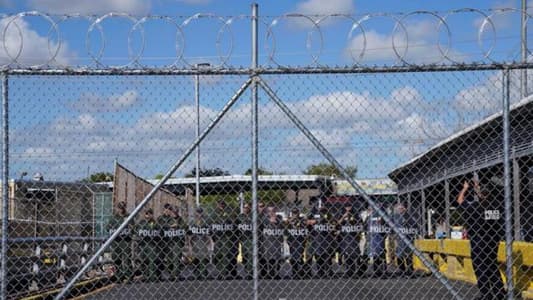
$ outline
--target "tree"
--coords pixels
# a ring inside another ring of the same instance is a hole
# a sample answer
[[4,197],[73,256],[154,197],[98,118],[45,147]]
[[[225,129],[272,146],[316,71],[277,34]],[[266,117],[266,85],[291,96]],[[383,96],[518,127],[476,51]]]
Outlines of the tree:
[[154,179],[159,180],[161,180],[164,176],[164,174],[158,173],[160,174],[156,174],[154,178]]
[[[223,170],[219,168],[208,169],[200,168],[200,172],[199,173],[200,177],[205,177],[222,176],[226,176],[230,175],[230,172]],[[193,168],[189,173],[185,174],[185,177],[188,178],[195,177],[196,175],[196,168]]]
[[[260,167],[259,167],[257,171],[258,175],[273,175],[273,172],[267,170]],[[245,171],[244,175],[252,175],[252,169],[250,168]]]
[[[304,170],[304,174],[309,175],[314,175],[331,176],[342,177],[341,174],[340,170],[335,167],[334,165],[327,163],[318,163],[320,164],[311,165],[306,168],[306,170]],[[345,169],[348,174],[351,178],[355,178],[355,177],[357,173],[357,167],[355,166],[347,166]]]
[[108,172],[98,172],[92,174],[87,178],[86,178],[81,181],[88,182],[105,182],[112,181],[114,180],[114,176],[112,173]]

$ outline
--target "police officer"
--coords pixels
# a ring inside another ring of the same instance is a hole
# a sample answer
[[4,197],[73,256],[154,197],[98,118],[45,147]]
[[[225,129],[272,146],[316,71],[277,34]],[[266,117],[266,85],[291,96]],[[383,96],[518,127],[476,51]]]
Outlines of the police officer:
[[335,254],[336,243],[336,222],[326,207],[322,206],[318,211],[314,209],[308,219],[307,223],[310,227],[310,252],[315,258],[317,269],[317,276],[320,278],[330,277],[332,272],[331,267],[332,260]]
[[263,259],[261,269],[262,277],[268,279],[279,279],[279,268],[282,257],[283,243],[285,230],[280,217],[276,215],[275,207],[270,206],[266,208],[268,218],[262,229],[262,234],[263,240],[261,244],[261,256]]
[[305,218],[300,216],[300,212],[298,208],[293,208],[291,211],[291,216],[286,222],[286,226],[287,242],[289,246],[290,252],[290,262],[292,269],[292,275],[294,279],[302,279],[305,277],[304,270],[304,259],[305,245],[308,234],[308,231]]
[[251,208],[249,204],[243,204],[243,212],[239,215],[238,220],[238,225],[239,238],[241,246],[241,254],[245,272],[245,277],[250,279],[253,273],[253,238]]
[[[119,235],[114,241],[111,247],[111,253],[116,269],[114,279],[119,282],[127,281],[131,279],[132,273],[131,246],[131,229],[132,225],[129,225],[121,231]],[[106,228],[109,235],[113,234],[123,222],[127,216],[126,203],[121,201],[116,206],[113,215],[109,221]]]
[[171,263],[170,244],[170,238],[165,235],[166,230],[168,230],[173,220],[171,206],[168,202],[163,207],[163,212],[157,219],[157,224],[161,230],[161,234],[160,241],[156,250],[158,254],[158,259],[157,261],[158,269],[162,274],[166,272],[167,276],[170,276],[171,271],[172,267]]
[[158,218],[158,222],[162,230],[162,240],[163,256],[165,268],[171,278],[178,279],[182,269],[182,256],[186,233],[187,229],[184,221],[179,214],[179,210],[168,203],[164,205],[164,214]]
[[366,269],[366,263],[363,262],[361,258],[359,246],[361,235],[363,231],[363,226],[360,216],[353,211],[353,207],[351,203],[347,202],[344,207],[344,211],[341,217],[338,221],[339,232],[339,246],[341,254],[343,258],[345,272],[345,276],[352,278],[356,274],[359,276],[363,274]]
[[202,279],[207,278],[207,266],[210,262],[212,251],[212,245],[213,243],[211,235],[211,228],[205,218],[203,209],[199,207],[196,210],[195,218],[189,226],[190,244],[191,250],[193,257],[193,263],[195,267],[195,275],[197,279]]
[[502,239],[504,231],[503,216],[503,211],[501,207],[502,199],[491,199],[488,190],[482,190],[478,181],[475,177],[472,181],[465,180],[461,191],[458,196],[457,201],[470,237],[472,263],[477,279],[477,283],[480,294],[478,299],[505,299],[505,294],[503,284],[498,270],[497,253],[499,241]]
[[158,280],[158,255],[159,251],[158,246],[160,239],[160,228],[154,217],[153,209],[147,209],[145,212],[144,217],[137,226],[137,236],[139,240],[138,242],[141,260],[141,269],[143,274],[145,274],[145,279],[150,282],[154,282]]
[[[402,203],[398,203],[394,208],[393,221],[397,227],[406,237],[412,244],[415,238],[418,231],[416,227],[416,221],[412,214],[407,212],[406,207]],[[397,261],[398,266],[400,270],[404,276],[408,276],[412,275],[412,252],[405,242],[403,241],[396,234],[395,239],[396,241],[395,254]]]
[[268,215],[266,209],[266,204],[262,201],[258,200],[257,207],[257,215],[258,237],[258,262],[260,270],[259,275],[262,278],[266,278],[266,270],[264,267],[267,263],[262,250],[263,248],[263,243],[264,237],[262,233],[263,229],[268,223]]
[[389,228],[387,227],[383,218],[375,211],[371,208],[369,208],[369,215],[367,220],[368,232],[368,253],[369,257],[373,259],[373,267],[374,275],[379,277],[386,273],[385,242],[386,236],[389,232]]
[[238,249],[238,239],[236,235],[235,225],[236,217],[224,201],[220,200],[217,203],[216,210],[211,220],[211,227],[214,246],[215,263],[223,279],[232,279],[236,277],[236,268]]

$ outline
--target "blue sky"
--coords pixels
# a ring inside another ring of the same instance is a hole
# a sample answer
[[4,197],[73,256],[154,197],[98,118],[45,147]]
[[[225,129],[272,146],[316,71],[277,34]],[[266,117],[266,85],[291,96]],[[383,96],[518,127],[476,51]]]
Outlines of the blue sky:
[[[74,180],[97,171],[111,171],[115,158],[142,176],[149,178],[165,171],[193,140],[195,124],[193,76],[135,76],[121,77],[99,76],[78,77],[12,76],[10,83],[12,154],[11,178],[24,171],[44,173],[47,179]],[[358,165],[360,178],[383,177],[396,166],[456,131],[498,110],[501,92],[500,74],[494,72],[467,72],[463,73],[437,73],[264,76],[267,82],[344,165]],[[462,62],[489,61],[482,56],[495,40],[491,58],[497,61],[511,61],[520,59],[519,14],[511,12],[497,13],[491,20],[496,30],[486,26],[481,37],[484,46],[478,47],[478,35],[483,16],[475,12],[447,15],[447,11],[467,6],[483,10],[490,15],[493,9],[519,7],[520,1],[423,1],[390,1],[308,0],[304,1],[258,1],[260,12],[260,64],[266,67],[315,65],[312,56],[322,50],[316,63],[321,66],[386,65],[400,64],[390,44],[393,39],[402,53],[408,35],[409,46],[404,58],[411,63],[452,63],[442,60],[437,44],[452,46],[447,50],[450,59]],[[0,48],[0,65],[4,65],[20,50],[19,64],[23,66],[43,64],[57,51],[51,67],[72,66],[98,67],[90,57],[102,50],[101,64],[114,66],[128,64],[142,46],[139,27],[132,29],[132,24],[146,15],[166,15],[169,19],[148,20],[144,25],[144,51],[138,60],[142,64],[156,68],[174,63],[176,68],[188,68],[187,64],[203,62],[219,65],[232,45],[232,51],[225,62],[228,67],[248,67],[250,63],[250,1],[168,0],[30,0],[24,1],[0,0],[1,11],[6,14],[35,10],[50,14],[61,34],[61,40],[43,17],[5,18],[0,20],[0,30],[10,24]],[[320,155],[265,96],[261,93],[261,123],[260,166],[278,173],[299,173],[309,165],[323,161]],[[241,175],[250,165],[249,92],[247,92],[202,146],[202,164],[207,167],[219,167]],[[204,128],[245,80],[246,76],[202,76],[201,81],[201,123]],[[58,15],[76,13],[101,16],[113,11],[131,13],[137,19],[107,18],[89,30],[94,19],[76,18],[63,19]],[[447,16],[449,33],[437,24],[439,19],[429,14],[408,15],[403,21],[404,27],[394,30],[394,18],[401,19],[410,11],[437,11],[440,17]],[[352,16],[323,19],[318,30],[307,19],[300,17],[278,18],[289,13],[299,13],[311,16],[340,13]],[[191,157],[176,175],[180,176],[191,169],[195,162]],[[388,17],[378,16],[365,20],[364,15],[382,12],[399,13]],[[359,57],[363,41],[367,41],[365,56]],[[360,20],[362,26],[351,31],[354,20]],[[200,12],[203,18],[189,18]],[[270,52],[275,38],[276,51]],[[231,25],[222,25],[233,17]],[[513,102],[519,98],[513,90]],[[103,44],[99,29],[106,38]],[[175,56],[180,52],[184,59]]]
[[[478,47],[478,35],[483,16],[478,13],[458,13],[448,16],[448,27],[442,26],[438,29],[438,19],[428,14],[407,16],[403,21],[404,27],[394,28],[394,18],[401,19],[403,14],[415,11],[436,11],[441,18],[447,16],[447,12],[467,7],[483,10],[489,16],[498,8],[516,8],[520,6],[520,1],[410,1],[405,1],[304,0],[300,1],[258,1],[261,19],[260,28],[260,62],[265,65],[273,65],[268,56],[275,40],[275,61],[283,65],[308,65],[321,47],[320,63],[330,65],[350,65],[357,61],[366,36],[365,63],[374,64],[394,63],[396,59],[390,41],[395,40],[399,52],[403,54],[407,38],[410,46],[405,55],[410,60],[434,63],[441,63],[436,46],[440,41],[443,51],[448,51],[451,58],[460,61],[478,61],[483,59],[481,53],[490,49],[495,39],[499,41],[492,50],[493,59],[519,59],[519,14],[510,12],[493,16],[491,24],[485,25],[481,39],[483,46]],[[15,56],[20,48],[19,29],[26,36],[20,59],[26,65],[45,63],[50,56],[46,37],[50,38],[50,47],[53,54],[57,49],[56,63],[72,65],[91,65],[90,55],[97,56],[99,51],[103,51],[102,63],[106,65],[125,65],[140,53],[142,36],[140,28],[144,28],[144,48],[140,60],[143,64],[158,66],[174,63],[176,55],[182,53],[186,61],[178,61],[179,67],[206,61],[216,65],[221,63],[219,57],[232,54],[226,63],[231,66],[249,66],[250,42],[249,18],[235,18],[230,26],[221,25],[232,17],[251,14],[251,1],[182,0],[97,0],[93,1],[75,0],[0,0],[0,9],[5,15],[28,11],[37,11],[54,15],[71,14],[96,15],[101,16],[111,12],[127,13],[137,16],[135,20],[124,18],[108,18],[95,27],[89,28],[92,21],[82,18],[71,18],[64,20],[59,17],[53,17],[61,34],[61,45],[56,32],[44,18],[36,17],[21,18],[16,21],[20,29],[12,25],[7,32],[8,55]],[[307,19],[299,17],[280,18],[274,26],[273,22],[277,17],[291,13],[298,13],[312,16],[316,21],[317,15],[344,14],[350,15],[352,20],[340,17],[330,18],[322,22],[319,31]],[[162,15],[171,17],[171,21],[151,19],[132,30],[133,23],[147,15]],[[350,31],[354,22],[362,19],[366,14],[391,13],[394,17],[376,17],[361,22],[361,26]],[[186,19],[197,14],[214,14],[223,18]],[[6,59],[5,47],[0,47],[0,65]],[[100,32],[105,36],[105,43],[101,40]],[[182,29],[176,32],[176,26]]]
[[[403,3],[396,1],[330,1],[326,4],[321,1],[283,1],[279,0],[267,1],[255,1],[237,0],[231,1],[209,0],[122,0],[94,1],[72,0],[1,0],[5,12],[11,13],[34,9],[51,13],[72,13],[76,12],[91,13],[98,13],[113,11],[120,11],[143,15],[147,14],[180,15],[188,16],[200,12],[210,12],[222,15],[230,15],[249,14],[251,3],[258,3],[263,15],[272,15],[276,16],[292,12],[315,13],[319,14],[336,13],[353,13],[400,12],[419,10],[429,10],[433,11],[465,8],[465,2],[460,0],[436,1],[413,0]],[[487,9],[497,6],[519,6],[520,1],[490,1],[474,0],[468,2],[468,7]],[[344,7],[345,11],[338,11]]]

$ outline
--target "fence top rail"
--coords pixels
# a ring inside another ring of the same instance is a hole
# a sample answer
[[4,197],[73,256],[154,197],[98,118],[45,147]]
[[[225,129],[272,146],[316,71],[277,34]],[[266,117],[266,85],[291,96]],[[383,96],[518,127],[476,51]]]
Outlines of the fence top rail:
[[102,241],[106,239],[106,237],[94,237],[74,236],[51,236],[47,237],[28,237],[8,238],[8,242],[12,244],[24,243],[45,242],[59,242],[82,241]]
[[141,76],[152,75],[156,76],[181,75],[185,76],[200,75],[265,75],[288,74],[342,74],[387,73],[405,73],[428,72],[447,72],[470,71],[513,70],[528,69],[533,68],[533,63],[510,62],[512,63],[463,64],[449,65],[420,65],[369,67],[355,67],[351,66],[331,67],[324,67],[320,68],[312,67],[276,68],[257,68],[259,69],[247,68],[236,69],[230,68],[204,69],[178,69],[156,68],[111,68],[95,69],[79,68],[57,69],[35,69],[29,68],[23,69],[19,68],[9,69],[8,68],[0,69],[0,73],[8,75],[55,75],[104,76],[116,75],[135,76]]

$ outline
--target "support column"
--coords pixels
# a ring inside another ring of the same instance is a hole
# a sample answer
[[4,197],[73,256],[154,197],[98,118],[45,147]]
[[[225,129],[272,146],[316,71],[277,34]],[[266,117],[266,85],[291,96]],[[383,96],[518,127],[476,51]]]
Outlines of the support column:
[[450,198],[450,194],[449,179],[444,180],[445,188],[445,215],[446,233],[446,237],[449,238],[450,236],[450,211],[451,205]]
[[512,229],[512,208],[511,193],[510,152],[510,122],[509,118],[510,106],[510,71],[506,68],[503,72],[503,84],[504,82],[503,91],[502,111],[503,125],[503,154],[504,158],[503,162],[504,168],[504,192],[505,214],[505,233],[506,273],[507,296],[509,300],[514,298],[514,288],[512,266],[512,244],[513,240]]
[[427,236],[428,232],[427,216],[426,199],[425,190],[423,189],[420,190],[421,196],[421,214],[422,230],[421,234],[423,238],[424,237]]
[[3,166],[1,178],[2,186],[2,229],[1,244],[0,289],[0,299],[6,299],[7,293],[7,259],[8,237],[8,225],[9,211],[9,185],[8,181],[9,171],[9,122],[8,113],[9,109],[8,100],[8,75],[4,72],[1,77],[2,79],[2,135],[3,139],[2,158],[2,164]]
[[259,274],[258,265],[258,213],[257,208],[258,168],[258,89],[257,74],[255,73],[258,67],[258,3],[253,3],[252,8],[252,72],[251,76],[253,80],[252,87],[252,110],[251,114],[252,118],[251,122],[252,128],[251,136],[252,138],[252,151],[251,155],[252,163],[252,216],[253,238],[253,299],[257,300],[259,292],[258,279]]
[[513,179],[512,183],[513,187],[513,200],[514,216],[513,218],[514,222],[514,240],[522,240],[521,225],[521,211],[520,202],[521,190],[521,173],[520,164],[518,160],[514,156],[513,161],[513,168],[512,166],[513,174]]

